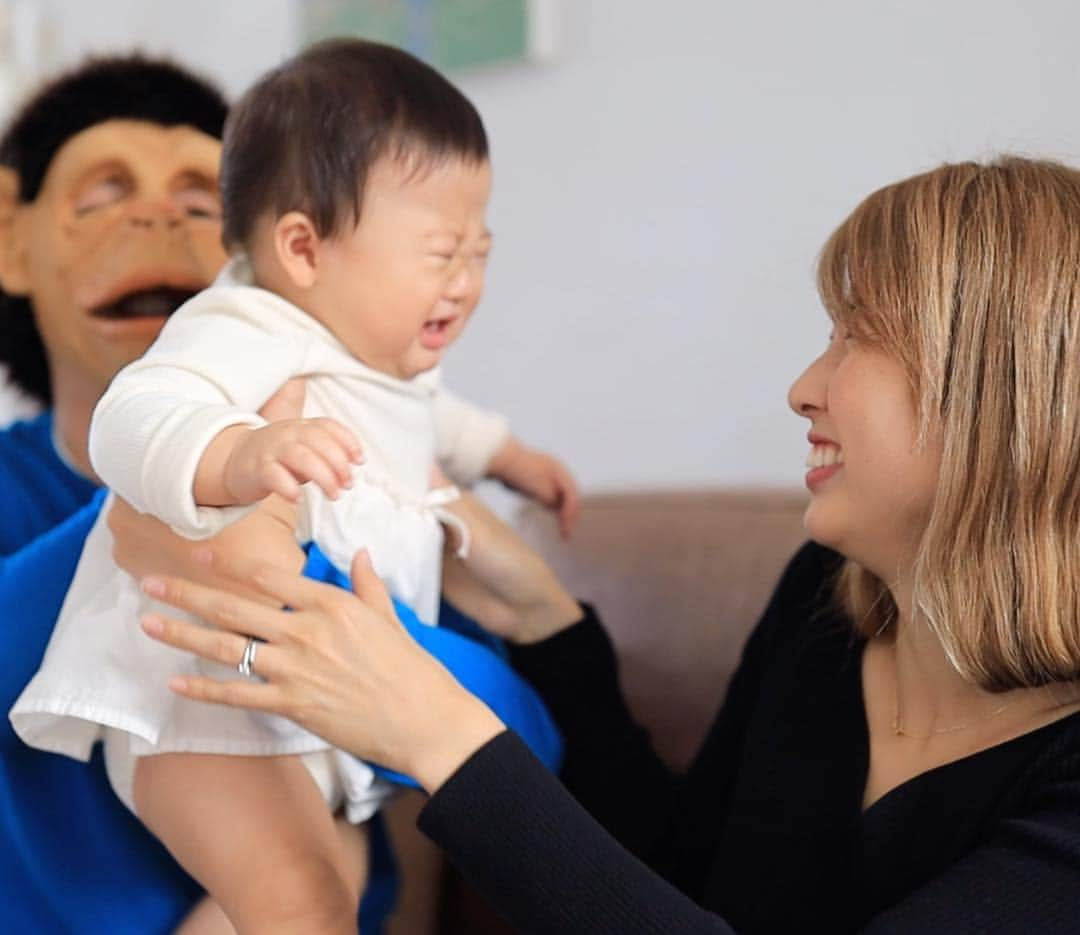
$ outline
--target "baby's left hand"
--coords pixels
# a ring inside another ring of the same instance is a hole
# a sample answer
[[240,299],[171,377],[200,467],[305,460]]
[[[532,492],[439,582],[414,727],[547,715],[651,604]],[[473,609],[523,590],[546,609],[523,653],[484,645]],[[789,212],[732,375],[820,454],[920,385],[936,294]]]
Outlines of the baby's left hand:
[[509,439],[496,454],[488,468],[488,476],[499,480],[507,486],[528,496],[556,511],[561,534],[568,538],[577,520],[580,509],[580,498],[577,486],[571,473],[559,460],[548,454],[526,447],[514,439]]

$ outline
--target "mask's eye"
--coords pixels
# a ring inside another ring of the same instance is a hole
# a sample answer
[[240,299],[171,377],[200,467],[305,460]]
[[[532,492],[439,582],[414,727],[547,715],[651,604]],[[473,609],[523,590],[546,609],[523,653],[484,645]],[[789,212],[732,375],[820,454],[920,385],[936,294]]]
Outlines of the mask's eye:
[[91,183],[79,193],[74,202],[74,210],[77,215],[82,215],[114,204],[121,200],[130,193],[131,187],[128,180],[118,175],[109,175],[96,180]]
[[190,218],[217,220],[221,219],[221,209],[220,198],[217,192],[201,187],[190,186],[182,189],[174,194],[173,198],[177,206],[183,214]]

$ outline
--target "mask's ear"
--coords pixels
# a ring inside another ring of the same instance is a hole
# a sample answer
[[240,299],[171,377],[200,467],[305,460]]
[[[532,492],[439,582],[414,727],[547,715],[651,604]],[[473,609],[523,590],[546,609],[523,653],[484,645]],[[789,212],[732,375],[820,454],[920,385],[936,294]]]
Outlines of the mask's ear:
[[19,181],[17,173],[10,167],[0,165],[0,288],[9,295],[24,296],[29,293],[29,278],[26,267],[26,257],[24,225],[20,222],[22,214],[19,202]]

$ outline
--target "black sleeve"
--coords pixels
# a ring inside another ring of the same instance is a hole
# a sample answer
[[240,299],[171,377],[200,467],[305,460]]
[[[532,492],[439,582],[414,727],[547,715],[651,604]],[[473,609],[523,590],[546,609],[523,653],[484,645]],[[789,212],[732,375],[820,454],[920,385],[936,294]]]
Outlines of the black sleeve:
[[[506,731],[481,748],[432,798],[421,814],[420,825],[482,894],[525,935],[586,935],[673,935],[734,932],[719,916],[709,913],[634,858],[588,816],[515,735]],[[907,935],[914,932],[948,932],[954,935],[1018,935],[1077,932],[1080,909],[1080,772],[1075,755],[1021,813],[1001,823],[987,841],[865,926],[863,935]],[[806,919],[806,928],[816,930],[815,919]]]
[[[617,837],[634,837],[635,823],[659,824],[646,817],[654,803],[638,800],[620,793],[617,809],[599,808],[609,823],[606,831],[529,752],[516,736],[506,731],[479,750],[435,793],[421,815],[420,825],[480,891],[523,933],[645,934],[731,933],[730,925],[685,894],[700,892],[678,880],[675,886],[628,851]],[[1042,764],[1033,764],[1036,781],[1027,784],[1022,803],[997,824],[984,842],[883,912],[877,906],[864,917],[866,935],[945,931],[967,935],[979,933],[1077,932],[1080,909],[1080,743],[1073,735],[1070,744],[1049,751]],[[835,555],[806,548],[793,561],[750,644],[724,710],[689,777],[681,785],[669,779],[676,844],[686,857],[695,857],[697,873],[725,871],[713,865],[716,829],[708,812],[707,791],[726,751],[739,748],[741,727],[756,696],[755,668],[766,664],[786,628],[797,616],[823,608]],[[619,775],[603,775],[603,762],[590,762],[587,749],[579,748],[574,719],[579,716],[603,748],[603,716],[577,706],[569,668],[568,683],[551,692],[559,722],[569,725],[568,748],[580,761],[573,770],[586,778],[585,806],[589,807]],[[626,733],[613,751],[625,762],[647,763],[648,747],[624,711],[617,726]],[[608,686],[591,698],[599,683],[589,682],[585,698],[606,704],[609,717],[621,710],[612,663]],[[563,636],[568,641],[591,641],[610,648],[594,620]],[[695,835],[688,824],[696,815],[700,829]],[[705,812],[684,807],[706,802]],[[806,919],[809,929],[826,920]]]
[[635,854],[651,862],[656,859],[657,844],[665,837],[675,792],[675,780],[653,750],[646,731],[633,720],[620,690],[613,646],[592,609],[585,606],[585,619],[544,643],[512,649],[512,665],[540,692],[564,738],[564,761],[559,775],[585,809]]
[[420,815],[419,826],[447,855],[474,887],[522,933],[540,935],[672,935],[683,933],[727,935],[733,931],[719,917],[709,914],[634,857],[585,812],[554,776],[537,760],[517,736],[507,730],[480,749],[435,793]]
[[645,731],[633,720],[618,685],[616,660],[612,645],[590,607],[583,622],[542,643],[512,650],[514,667],[538,690],[564,735],[566,754],[561,779],[587,811],[629,850],[685,892],[699,895],[725,814],[731,786],[738,767],[746,725],[756,702],[761,675],[781,638],[806,621],[822,595],[836,563],[835,554],[809,543],[791,560],[763,616],[749,639],[723,705],[686,777],[673,776],[658,758]]

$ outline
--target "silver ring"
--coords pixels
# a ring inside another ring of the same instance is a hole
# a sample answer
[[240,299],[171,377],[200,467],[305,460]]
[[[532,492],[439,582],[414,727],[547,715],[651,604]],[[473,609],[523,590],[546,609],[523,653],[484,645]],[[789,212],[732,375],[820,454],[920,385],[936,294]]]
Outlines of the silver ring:
[[251,677],[254,673],[253,668],[256,656],[258,641],[254,637],[250,637],[244,649],[241,660],[237,666],[238,673],[246,677]]

